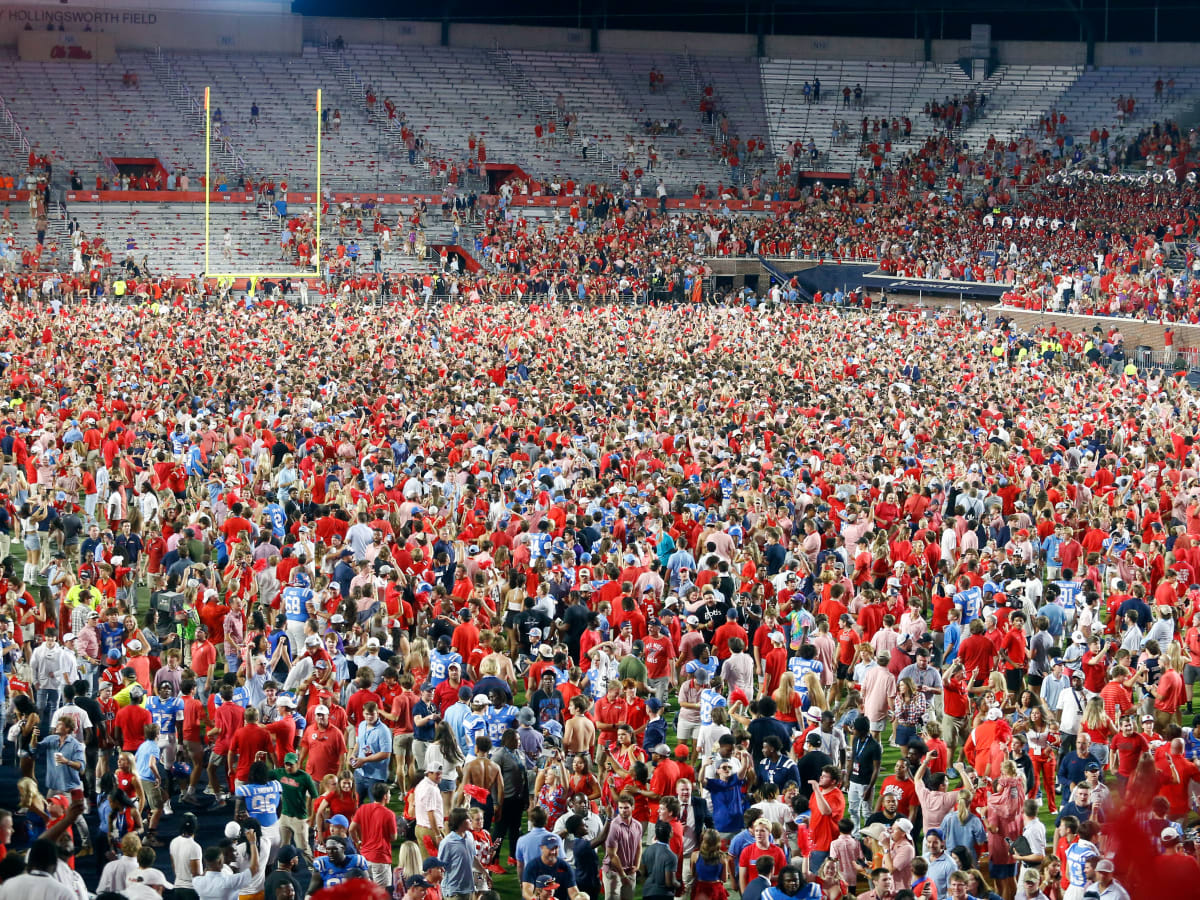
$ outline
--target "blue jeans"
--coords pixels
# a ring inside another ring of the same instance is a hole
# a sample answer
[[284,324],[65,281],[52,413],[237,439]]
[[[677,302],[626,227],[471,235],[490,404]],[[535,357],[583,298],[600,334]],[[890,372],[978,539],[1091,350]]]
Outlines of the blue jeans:
[[913,740],[917,737],[917,730],[912,726],[896,724],[894,734],[894,738],[896,743],[899,747],[904,748]]
[[39,688],[36,692],[36,704],[41,720],[41,730],[43,734],[50,734],[50,725],[54,713],[60,705],[60,692],[56,689],[45,689]]
[[809,870],[813,875],[817,874],[824,863],[829,857],[829,853],[825,851],[817,851],[815,850],[811,852],[809,859]]
[[235,654],[225,654],[226,666],[226,671],[236,673],[239,667],[240,661],[240,656]]
[[355,772],[354,778],[356,789],[360,802],[372,802],[371,791],[374,784],[379,783],[383,779],[377,779],[365,776],[359,772]]

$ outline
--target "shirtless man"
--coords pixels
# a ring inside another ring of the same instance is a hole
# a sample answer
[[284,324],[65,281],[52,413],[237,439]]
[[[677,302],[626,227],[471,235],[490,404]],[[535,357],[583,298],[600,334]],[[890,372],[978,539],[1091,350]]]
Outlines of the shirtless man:
[[[500,817],[504,799],[503,781],[499,765],[491,760],[492,742],[485,734],[478,734],[475,740],[475,757],[463,766],[460,784],[453,798],[452,807],[477,805],[484,810],[485,828],[490,828],[494,817]],[[476,786],[486,790],[488,797],[487,801],[481,801],[467,790],[468,786]],[[474,802],[468,803],[468,798]]]
[[572,698],[569,705],[572,715],[564,725],[563,744],[564,750],[568,753],[584,753],[590,755],[596,743],[597,727],[587,716],[588,702],[581,694]]

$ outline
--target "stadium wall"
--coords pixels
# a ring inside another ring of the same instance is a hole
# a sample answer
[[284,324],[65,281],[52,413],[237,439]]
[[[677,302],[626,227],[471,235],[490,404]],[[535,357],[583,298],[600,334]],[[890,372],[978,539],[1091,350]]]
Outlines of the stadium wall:
[[[998,314],[1010,319],[1022,330],[1029,331],[1052,325],[1075,333],[1090,332],[1097,324],[1106,332],[1115,325],[1124,337],[1124,343],[1127,348],[1146,345],[1158,351],[1165,347],[1164,335],[1167,325],[1124,318],[1084,316],[1016,310],[1005,307],[995,306],[989,309],[989,314],[993,317]],[[1171,325],[1174,336],[1174,345],[1176,349],[1200,347],[1200,326],[1177,324]]]
[[[432,46],[442,43],[441,23],[372,19],[345,19],[291,15],[282,0],[94,0],[86,5],[65,5],[47,0],[26,0],[0,6],[0,45],[13,47],[27,25],[37,32],[61,26],[68,32],[103,32],[112,36],[118,49],[150,49],[287,54],[299,54],[304,42],[328,41],[339,35],[349,43]],[[764,37],[765,54],[773,58],[923,61],[925,42],[914,39],[776,35]],[[697,56],[751,57],[758,47],[755,35],[614,30],[600,30],[596,39],[602,52],[688,52]],[[515,49],[587,53],[592,43],[588,29],[452,23],[447,30],[451,47],[488,48],[498,45]],[[1096,63],[1101,66],[1192,67],[1200,57],[1200,44],[1111,42],[1096,44]],[[1084,65],[1085,44],[1074,42],[1028,41],[994,43],[999,61],[1004,64],[1055,65]],[[931,41],[932,61],[939,64],[954,63],[966,54],[966,41],[953,39]]]
[[[165,9],[92,6],[47,7],[34,4],[17,3],[0,7],[0,45],[14,46],[28,24],[35,31],[47,31],[47,25],[82,36],[87,30],[112,35],[118,49],[155,49],[201,52],[299,54],[303,40],[303,18],[289,13],[258,13],[242,14],[186,8]],[[138,0],[127,0],[131,5]]]

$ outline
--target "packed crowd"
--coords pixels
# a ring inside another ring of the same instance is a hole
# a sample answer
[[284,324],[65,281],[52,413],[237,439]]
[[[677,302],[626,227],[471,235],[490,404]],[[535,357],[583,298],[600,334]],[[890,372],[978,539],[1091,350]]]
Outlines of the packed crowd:
[[1089,336],[1018,334],[976,319],[843,315],[823,308],[597,307],[471,304],[267,311],[233,302],[211,308],[29,304],[3,311],[0,678],[19,806],[0,814],[0,897],[100,897],[288,900],[361,877],[396,898],[484,898],[494,889],[529,899],[788,898],[1115,900],[1200,875],[1192,825],[1200,737],[1192,729],[1192,686],[1200,675],[1200,502],[1194,394],[1185,382],[1131,368],[1116,377],[1097,364]]

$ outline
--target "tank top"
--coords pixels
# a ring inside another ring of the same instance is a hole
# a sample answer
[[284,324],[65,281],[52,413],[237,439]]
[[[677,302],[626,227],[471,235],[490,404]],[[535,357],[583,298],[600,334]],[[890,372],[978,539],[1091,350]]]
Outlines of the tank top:
[[115,779],[118,789],[132,799],[137,799],[133,773],[118,770]]
[[695,863],[695,880],[705,882],[719,882],[723,881],[724,864],[719,857],[716,862],[706,862],[702,856],[697,856]]

